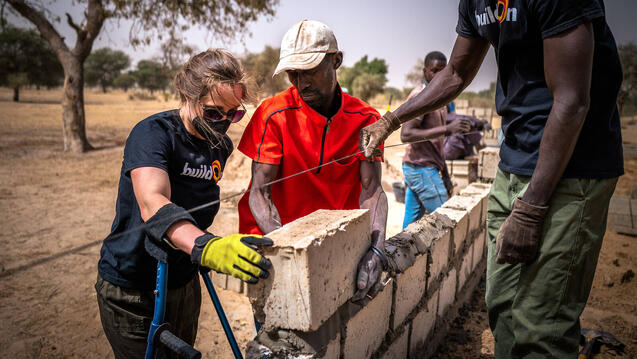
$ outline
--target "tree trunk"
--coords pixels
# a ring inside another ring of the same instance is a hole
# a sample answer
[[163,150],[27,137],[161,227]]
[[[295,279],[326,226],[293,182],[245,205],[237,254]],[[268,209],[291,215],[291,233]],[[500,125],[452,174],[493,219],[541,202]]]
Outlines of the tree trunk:
[[101,85],[103,93],[107,93],[107,90],[106,85],[102,85],[102,87]]
[[69,56],[63,64],[65,78],[64,83],[62,103],[63,113],[64,151],[68,151],[80,153],[90,150],[92,147],[89,143],[86,136],[83,90],[84,81],[83,80],[83,67],[80,61],[73,56]]
[[13,90],[14,90],[13,97],[13,101],[15,102],[19,102],[19,86],[15,86]]

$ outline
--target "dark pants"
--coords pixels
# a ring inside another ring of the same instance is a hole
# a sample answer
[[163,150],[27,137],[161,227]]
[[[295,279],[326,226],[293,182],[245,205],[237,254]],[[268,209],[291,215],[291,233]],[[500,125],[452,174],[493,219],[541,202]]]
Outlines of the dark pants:
[[[104,280],[98,275],[95,286],[102,325],[107,338],[113,350],[115,358],[144,358],[147,344],[147,338],[154,311],[154,295],[152,289],[148,291],[122,288]],[[181,288],[168,290],[165,315],[165,321],[171,324],[173,333],[193,346],[196,338],[201,301],[201,290],[198,276]],[[156,358],[178,358],[172,353],[164,352],[164,348],[160,346],[157,351]]]

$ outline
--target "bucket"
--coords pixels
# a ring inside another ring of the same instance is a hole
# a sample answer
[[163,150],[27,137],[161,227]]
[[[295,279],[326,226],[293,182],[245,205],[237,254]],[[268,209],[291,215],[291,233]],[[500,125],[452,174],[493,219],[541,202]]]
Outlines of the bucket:
[[401,203],[405,203],[405,184],[402,182],[393,182],[392,185],[393,191],[396,201],[400,202]]

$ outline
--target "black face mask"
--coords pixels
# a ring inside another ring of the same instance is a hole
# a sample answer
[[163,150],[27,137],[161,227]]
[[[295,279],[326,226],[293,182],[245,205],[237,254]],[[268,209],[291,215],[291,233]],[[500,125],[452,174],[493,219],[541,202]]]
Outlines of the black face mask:
[[[218,135],[224,135],[227,131],[231,123],[230,120],[217,121],[213,122],[211,121],[207,121],[198,115],[197,117],[193,118],[192,121],[193,126],[198,133],[214,145],[219,141]],[[213,133],[213,131],[217,133]]]

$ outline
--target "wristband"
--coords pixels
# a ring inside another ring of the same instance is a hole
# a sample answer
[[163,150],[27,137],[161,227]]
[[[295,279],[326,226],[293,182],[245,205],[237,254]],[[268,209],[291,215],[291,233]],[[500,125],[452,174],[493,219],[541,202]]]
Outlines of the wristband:
[[201,257],[205,248],[209,241],[215,238],[219,238],[219,237],[207,232],[195,239],[193,248],[191,252],[191,261],[196,264],[201,265]]
[[381,262],[384,271],[385,270],[386,271],[388,267],[388,259],[384,252],[380,249],[377,247],[373,245],[371,245],[370,250],[372,250],[376,256],[378,256]]

